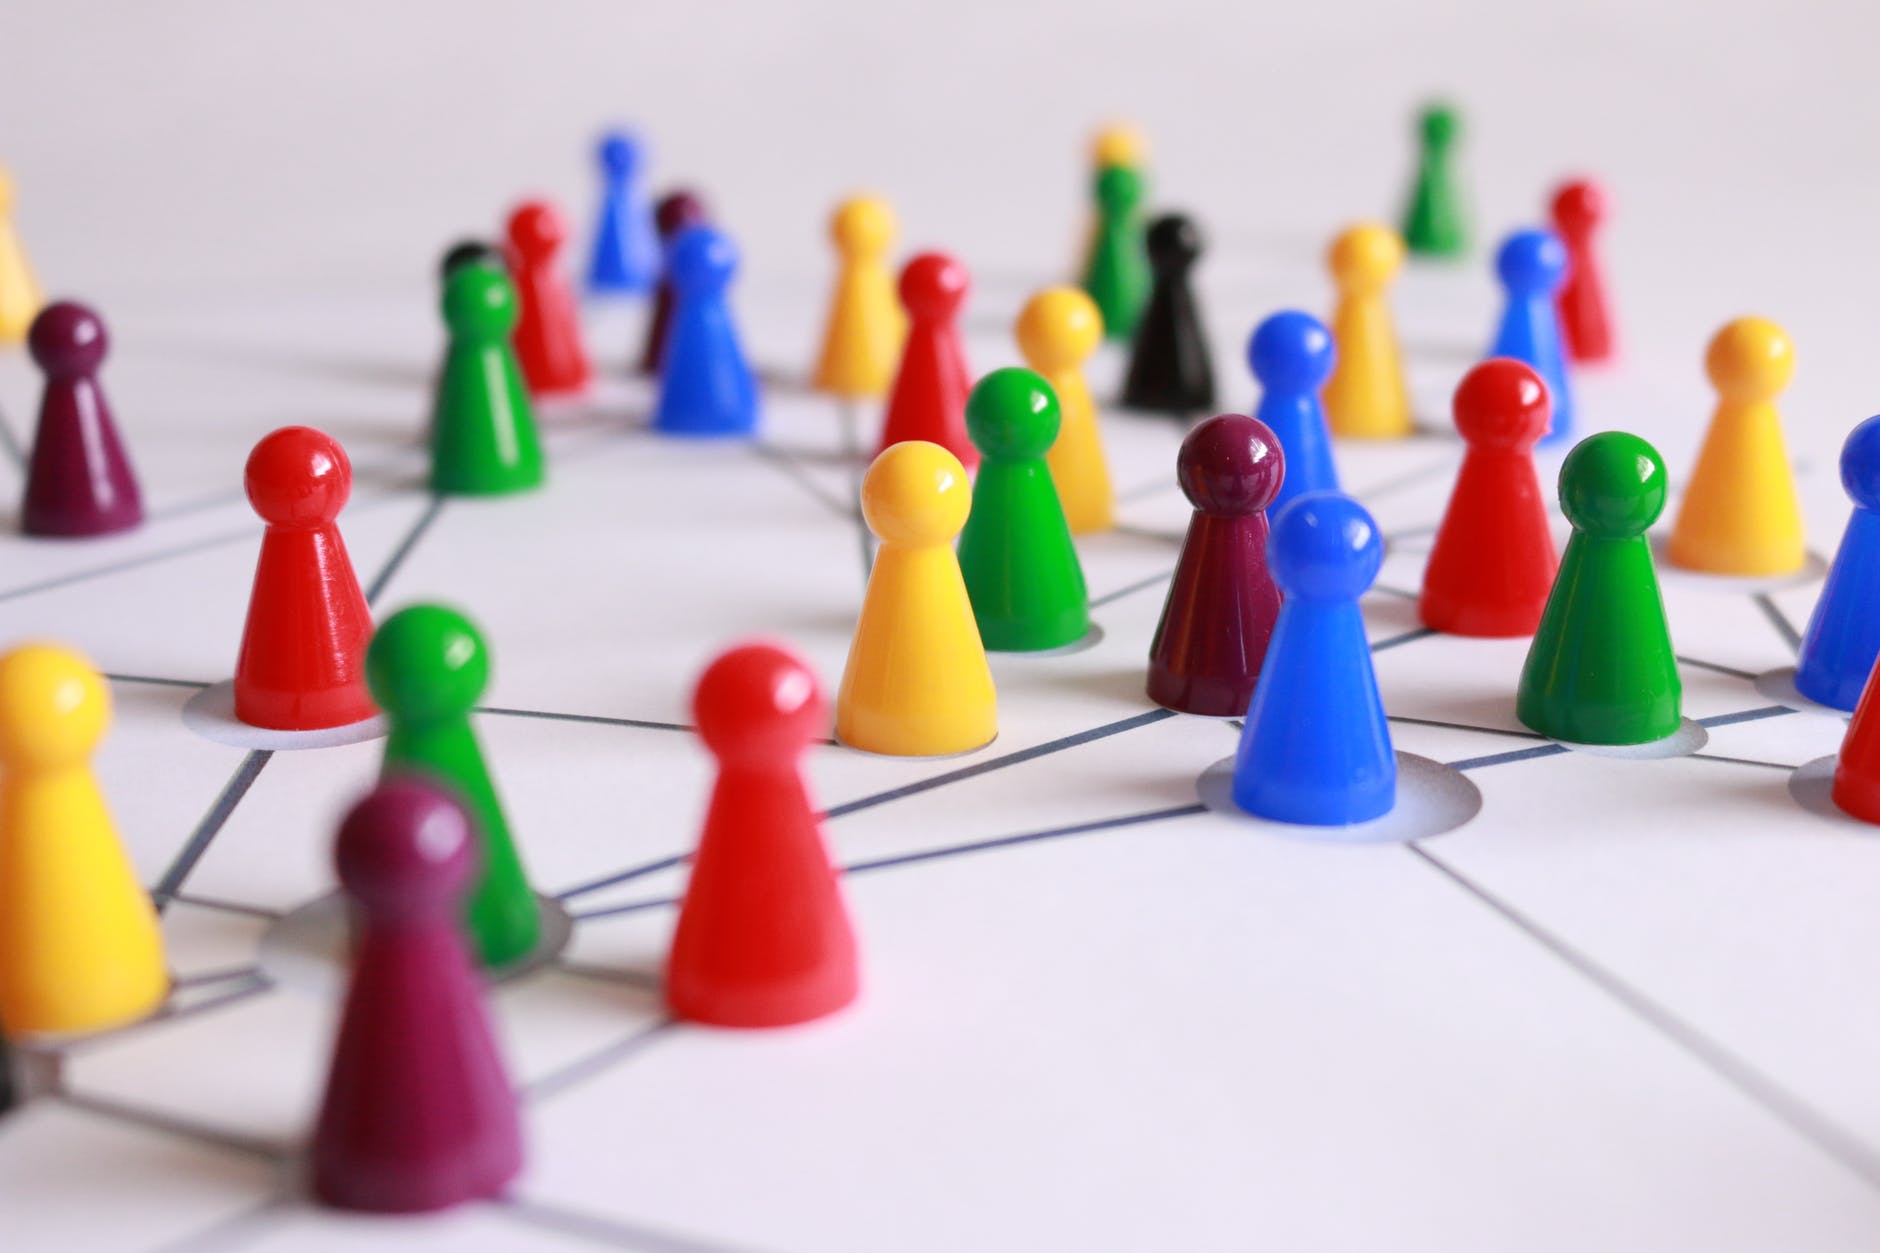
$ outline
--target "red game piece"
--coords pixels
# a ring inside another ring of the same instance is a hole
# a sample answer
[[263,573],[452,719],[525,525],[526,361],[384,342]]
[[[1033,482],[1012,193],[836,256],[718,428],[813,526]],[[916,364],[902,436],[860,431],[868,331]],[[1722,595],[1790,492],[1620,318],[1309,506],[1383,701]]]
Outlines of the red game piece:
[[1533,460],[1533,446],[1549,428],[1551,408],[1546,387],[1539,374],[1523,362],[1500,357],[1477,364],[1463,379],[1452,401],[1456,425],[1468,447],[1426,566],[1419,611],[1423,625],[1448,634],[1478,637],[1520,637],[1535,633],[1554,582],[1558,558]]
[[266,523],[234,681],[236,717],[248,725],[298,732],[350,724],[373,716],[376,710],[364,683],[364,656],[372,631],[371,616],[335,521],[350,494],[350,462],[338,442],[314,428],[296,426],[279,429],[260,440],[247,461],[245,483],[250,503]]
[[592,373],[582,341],[578,310],[571,286],[556,262],[567,234],[560,212],[545,201],[528,201],[519,206],[508,220],[509,261],[518,294],[519,314],[513,337],[518,361],[531,392],[538,395],[579,392],[589,384]]
[[1616,354],[1616,341],[1601,266],[1594,247],[1593,235],[1606,215],[1605,193],[1599,184],[1588,180],[1574,180],[1559,187],[1550,206],[1555,230],[1566,246],[1569,261],[1567,276],[1556,297],[1559,319],[1571,359],[1580,362],[1599,362],[1611,359]]
[[385,1213],[418,1213],[500,1195],[521,1168],[522,1151],[515,1097],[493,1040],[478,983],[459,927],[462,894],[473,873],[474,839],[463,808],[428,783],[394,777],[353,806],[336,837],[335,864],[355,918],[352,973],[311,1148],[312,1187],[316,1196],[331,1207]]
[[[688,227],[707,223],[708,215],[703,202],[696,193],[682,189],[669,193],[658,202],[655,212],[656,225],[662,249]],[[662,263],[653,309],[639,366],[641,373],[651,375],[659,374],[669,326],[674,296],[671,284]]]
[[899,293],[910,322],[900,363],[888,401],[880,449],[909,440],[926,440],[948,449],[969,471],[978,464],[979,454],[967,435],[963,413],[971,382],[956,319],[970,287],[966,267],[945,253],[929,252],[917,255],[904,266],[899,282]]
[[96,375],[108,350],[105,326],[92,310],[74,302],[62,301],[46,306],[35,318],[28,333],[28,351],[46,376],[21,513],[22,532],[42,536],[77,537],[111,534],[138,526],[143,515],[139,488]]
[[856,944],[846,909],[798,761],[808,744],[825,731],[828,709],[806,664],[780,647],[758,643],[736,647],[717,658],[699,679],[693,712],[701,736],[720,766],[670,951],[664,983],[669,1009],[677,1018],[726,1027],[782,1026],[823,1017],[852,1002],[858,991]]
[[1282,599],[1267,566],[1268,507],[1278,493],[1286,470],[1279,438],[1261,420],[1228,413],[1208,419],[1188,434],[1177,455],[1178,481],[1194,510],[1149,655],[1148,696],[1165,707],[1203,716],[1240,717],[1247,713]]
[[[1880,824],[1880,686],[1870,674],[1846,731],[1833,774],[1831,796],[1835,805],[1851,816],[1869,823]],[[1880,673],[1878,664],[1874,673]]]

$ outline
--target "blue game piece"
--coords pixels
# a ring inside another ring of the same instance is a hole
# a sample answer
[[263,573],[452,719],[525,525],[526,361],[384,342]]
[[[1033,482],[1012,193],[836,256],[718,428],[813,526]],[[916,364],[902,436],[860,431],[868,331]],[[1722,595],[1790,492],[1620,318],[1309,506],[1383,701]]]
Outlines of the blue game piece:
[[1269,820],[1319,826],[1344,826],[1385,815],[1395,804],[1396,761],[1357,601],[1378,575],[1384,544],[1372,516],[1355,500],[1331,491],[1303,495],[1278,512],[1268,543],[1268,563],[1283,595],[1278,617],[1244,725],[1233,774],[1233,798],[1242,809]]
[[1854,710],[1880,655],[1880,415],[1858,424],[1844,444],[1841,460],[1841,480],[1855,506],[1800,644],[1795,686],[1808,699],[1845,711]]
[[1564,243],[1553,232],[1541,229],[1525,229],[1513,232],[1501,244],[1495,266],[1506,296],[1505,310],[1487,358],[1512,358],[1529,364],[1546,382],[1552,403],[1552,419],[1547,433],[1539,442],[1542,447],[1569,439],[1573,428],[1571,393],[1555,296],[1567,277],[1568,258]]
[[603,193],[588,274],[588,288],[597,293],[633,293],[651,290],[657,282],[661,252],[650,203],[644,191],[640,174],[643,153],[637,140],[627,131],[613,131],[604,135],[597,149],[603,177]]
[[1257,326],[1249,340],[1248,361],[1263,391],[1253,415],[1273,430],[1281,446],[1285,471],[1277,496],[1269,509],[1273,514],[1296,497],[1311,492],[1340,490],[1320,390],[1333,369],[1336,353],[1333,337],[1321,321],[1301,311],[1283,311],[1269,316]]
[[729,308],[726,290],[738,263],[737,249],[727,236],[710,226],[693,226],[674,239],[668,253],[669,277],[675,297],[653,427],[664,433],[697,436],[742,436],[754,433],[759,415],[756,382],[745,358]]

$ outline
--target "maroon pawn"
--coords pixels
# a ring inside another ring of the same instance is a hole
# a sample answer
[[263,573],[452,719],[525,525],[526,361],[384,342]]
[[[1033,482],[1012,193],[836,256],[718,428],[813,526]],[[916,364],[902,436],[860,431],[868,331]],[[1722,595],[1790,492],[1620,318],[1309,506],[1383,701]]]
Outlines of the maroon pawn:
[[1285,472],[1280,441],[1268,426],[1252,417],[1228,413],[1211,418],[1191,431],[1178,452],[1178,481],[1195,509],[1151,648],[1147,693],[1158,704],[1184,713],[1237,718],[1247,713],[1282,598],[1266,564],[1269,523],[1264,511],[1277,495]]
[[428,784],[394,777],[356,803],[341,827],[335,847],[335,866],[356,918],[353,969],[311,1149],[312,1189],[321,1202],[337,1208],[385,1213],[419,1213],[500,1195],[522,1167],[522,1150],[516,1100],[493,1039],[479,984],[459,928],[462,896],[473,871],[474,848],[469,821],[462,807]]
[[[706,224],[708,217],[703,201],[692,191],[681,189],[667,194],[658,203],[655,211],[656,227],[663,248],[689,226]],[[642,374],[656,375],[660,372],[673,302],[672,286],[663,271],[657,284],[654,306],[638,368]]]
[[21,513],[22,531],[30,535],[68,537],[98,536],[128,530],[140,524],[143,516],[140,490],[96,374],[107,354],[108,340],[103,323],[91,309],[75,302],[59,301],[42,310],[29,328],[29,352],[46,376]]
[[1593,238],[1606,214],[1605,194],[1600,185],[1589,180],[1574,180],[1560,186],[1550,206],[1554,226],[1568,253],[1567,277],[1556,294],[1558,317],[1570,357],[1575,362],[1596,363],[1610,360],[1616,355],[1616,337],[1602,270]]

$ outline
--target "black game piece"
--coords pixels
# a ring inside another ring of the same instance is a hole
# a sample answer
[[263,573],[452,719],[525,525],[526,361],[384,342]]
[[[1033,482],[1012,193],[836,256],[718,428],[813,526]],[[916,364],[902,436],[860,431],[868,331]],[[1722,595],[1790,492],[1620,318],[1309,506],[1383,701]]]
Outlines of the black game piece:
[[464,239],[453,244],[443,255],[439,264],[439,281],[447,280],[456,269],[465,264],[478,263],[501,269],[505,269],[505,261],[501,252],[494,246],[482,240]]
[[1153,275],[1152,291],[1137,331],[1122,396],[1123,404],[1130,408],[1184,414],[1212,411],[1216,404],[1213,372],[1206,337],[1190,282],[1190,273],[1204,246],[1199,228],[1186,215],[1170,214],[1157,218],[1147,229],[1145,240]]

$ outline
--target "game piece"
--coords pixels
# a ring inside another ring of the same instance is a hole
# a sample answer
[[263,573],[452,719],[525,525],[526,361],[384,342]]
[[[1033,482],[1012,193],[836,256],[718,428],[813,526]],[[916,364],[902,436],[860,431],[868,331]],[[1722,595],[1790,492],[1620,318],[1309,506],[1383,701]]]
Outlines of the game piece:
[[1767,576],[1797,572],[1805,565],[1804,528],[1776,401],[1794,374],[1794,349],[1783,329],[1761,318],[1743,317],[1726,324],[1710,341],[1705,368],[1719,399],[1698,458],[1687,485],[1666,547],[1667,560],[1679,567],[1712,575]]
[[843,743],[861,750],[895,756],[933,756],[971,751],[991,741],[996,733],[996,692],[953,544],[971,509],[970,482],[958,459],[936,444],[913,441],[893,445],[876,457],[861,481],[861,504],[865,521],[880,541],[837,698],[837,735]]
[[596,293],[638,293],[654,288],[660,269],[660,247],[642,183],[643,152],[640,143],[632,133],[618,129],[604,134],[596,150],[604,185],[588,272],[588,289]]
[[894,213],[886,200],[863,195],[842,202],[831,219],[830,234],[839,254],[839,270],[813,384],[819,390],[850,399],[883,396],[890,384],[906,330],[887,256],[896,232]]
[[1419,150],[1416,175],[1404,218],[1403,241],[1412,253],[1433,257],[1459,257],[1468,250],[1468,231],[1465,203],[1456,169],[1455,149],[1459,140],[1460,120],[1456,111],[1447,104],[1437,103],[1427,106],[1418,117]]
[[1194,509],[1151,646],[1147,683],[1149,699],[1179,712],[1216,717],[1243,717],[1251,700],[1279,608],[1280,595],[1267,564],[1268,509],[1286,472],[1280,439],[1260,420],[1230,413],[1205,420],[1188,434],[1177,456],[1178,482]]
[[1032,370],[1009,366],[989,373],[974,387],[966,407],[966,422],[973,442],[984,458],[973,487],[971,509],[959,539],[958,557],[982,641],[988,650],[1021,652],[1058,648],[1080,640],[1089,632],[1088,595],[1083,573],[1045,457],[1059,429],[1059,405],[1047,382]]
[[445,283],[441,306],[450,341],[437,381],[432,416],[431,488],[441,494],[492,495],[528,490],[540,486],[546,475],[529,397],[509,339],[517,320],[517,296],[509,277],[498,268],[473,263],[459,267]]
[[888,403],[878,452],[894,443],[917,438],[935,443],[953,453],[969,470],[976,467],[980,456],[967,436],[964,410],[971,382],[957,321],[970,284],[965,266],[945,253],[931,252],[915,256],[903,269],[898,286],[910,325]]
[[1084,365],[1102,340],[1102,322],[1096,305],[1086,293],[1071,287],[1053,287],[1037,293],[1024,305],[1015,324],[1015,338],[1028,365],[1046,379],[1058,399],[1060,414],[1059,434],[1047,457],[1061,505],[1074,535],[1109,530],[1114,524],[1114,493],[1095,407],[1084,373]]
[[674,303],[660,382],[660,391],[652,422],[654,429],[665,434],[704,437],[749,436],[755,432],[760,411],[756,382],[744,354],[730,308],[728,290],[740,257],[728,236],[706,225],[683,230],[669,249],[667,271],[673,285]]
[[1076,274],[1080,283],[1081,277],[1090,273],[1102,220],[1101,206],[1096,194],[1097,179],[1105,169],[1118,166],[1133,170],[1142,176],[1146,173],[1147,139],[1139,128],[1130,123],[1110,123],[1098,130],[1091,141],[1089,174],[1086,184],[1091,206],[1077,262]]
[[419,604],[403,608],[381,624],[367,651],[367,678],[372,693],[386,713],[390,727],[383,760],[386,777],[412,773],[446,785],[469,810],[477,838],[481,872],[466,902],[467,926],[483,965],[498,968],[529,955],[540,935],[539,911],[469,716],[490,676],[487,648],[480,634],[466,616],[441,605]]
[[1800,694],[1835,709],[1853,711],[1880,656],[1880,614],[1873,611],[1880,602],[1880,415],[1860,423],[1845,441],[1840,462],[1841,481],[1854,507],[1799,646],[1795,685]]
[[0,344],[17,343],[24,339],[44,304],[44,299],[12,221],[14,186],[10,173],[0,167]]
[[111,720],[111,701],[103,679],[83,657],[53,644],[26,644],[0,656],[0,1028],[10,1035],[96,1032],[140,1019],[155,1010],[170,990],[163,945],[154,908],[126,854],[90,761]]
[[522,1167],[522,1147],[517,1102],[488,1021],[481,989],[456,922],[465,885],[476,867],[475,839],[467,813],[448,795],[415,779],[386,780],[349,810],[335,840],[334,862],[354,919],[351,972],[309,1154],[312,1193],[334,1208],[381,1213],[421,1213],[500,1195]]
[[1249,366],[1263,390],[1253,414],[1274,434],[1284,452],[1283,476],[1271,508],[1275,510],[1300,495],[1340,489],[1320,394],[1338,353],[1331,333],[1317,318],[1300,311],[1281,311],[1262,320],[1249,339],[1248,354]]
[[559,254],[567,235],[564,221],[554,206],[544,201],[528,201],[519,206],[508,219],[507,230],[511,274],[517,290],[519,312],[512,338],[522,373],[533,395],[580,393],[592,380],[574,295],[559,266]]
[[1545,502],[1534,466],[1533,448],[1549,424],[1549,400],[1545,384],[1531,366],[1508,359],[1493,359],[1476,365],[1463,379],[1453,398],[1455,423],[1467,449],[1427,562],[1419,605],[1420,621],[1433,630],[1465,637],[1518,637],[1534,634],[1554,583],[1558,560]]
[[277,730],[302,731],[347,725],[372,717],[377,712],[364,682],[365,653],[372,634],[371,615],[336,522],[350,495],[352,467],[340,443],[314,428],[294,426],[274,431],[256,444],[245,465],[245,489],[253,509],[266,522],[235,672],[234,697],[236,718],[249,725]]
[[1099,213],[1098,230],[1082,285],[1100,311],[1102,334],[1111,341],[1132,341],[1152,283],[1140,209],[1146,193],[1145,179],[1139,171],[1123,166],[1110,166],[1097,173],[1095,184]]
[[69,538],[103,536],[134,528],[144,520],[140,490],[97,375],[109,348],[105,325],[91,309],[73,302],[62,301],[46,306],[33,321],[27,349],[45,377],[19,520],[23,534]]
[[1830,792],[1833,803],[1844,812],[1864,822],[1880,824],[1880,685],[1870,677],[1860,696],[1844,737],[1835,765]]
[[760,1028],[802,1023],[831,1014],[855,1000],[859,982],[855,937],[821,828],[820,813],[809,797],[800,762],[804,750],[826,731],[827,707],[811,669],[796,656],[770,643],[750,643],[731,649],[714,660],[698,681],[693,716],[701,737],[718,762],[718,772],[668,955],[664,985],[667,1007],[677,1019],[725,1027]]
[[471,264],[480,264],[494,268],[505,268],[507,263],[502,251],[490,243],[476,239],[462,239],[450,246],[441,257],[438,266],[439,284],[446,283],[458,268]]
[[1192,286],[1191,270],[1205,248],[1201,232],[1192,220],[1176,213],[1157,218],[1144,234],[1153,277],[1149,298],[1137,327],[1122,393],[1122,404],[1132,408],[1188,415],[1213,409],[1215,400],[1214,376],[1209,347]]
[[1397,439],[1412,433],[1414,426],[1401,356],[1386,289],[1403,264],[1403,242],[1389,227],[1363,222],[1342,232],[1333,243],[1327,259],[1338,293],[1331,326],[1337,347],[1336,364],[1323,389],[1323,406],[1331,429],[1338,437]]
[[1383,558],[1383,540],[1370,514],[1352,498],[1331,492],[1305,495],[1278,510],[1268,542],[1268,561],[1283,598],[1244,725],[1233,772],[1233,798],[1243,810],[1271,821],[1340,827],[1384,816],[1395,804],[1397,768],[1389,728],[1382,706],[1358,600],[1376,578]]
[[1608,361],[1616,354],[1616,340],[1603,274],[1593,239],[1606,214],[1606,195],[1601,185],[1589,180],[1573,180],[1558,188],[1551,202],[1552,227],[1564,244],[1568,259],[1568,274],[1556,297],[1559,322],[1569,356],[1574,362],[1593,363]]
[[1534,368],[1548,386],[1552,410],[1551,426],[1541,442],[1545,445],[1559,443],[1572,435],[1573,421],[1570,384],[1555,306],[1555,296],[1566,275],[1567,257],[1563,244],[1551,231],[1526,229],[1511,233],[1499,249],[1496,262],[1498,276],[1505,293],[1504,311],[1487,358],[1505,357],[1522,361]]
[[1652,742],[1672,735],[1680,726],[1681,684],[1646,532],[1664,508],[1667,492],[1666,471],[1657,450],[1635,435],[1617,431],[1595,434],[1578,443],[1564,459],[1559,478],[1560,504],[1573,529],[1519,680],[1516,711],[1521,723],[1546,736],[1571,743],[1623,745]]
[[[669,329],[674,296],[670,276],[663,264],[656,288],[653,311],[647,325],[647,333],[638,368],[642,374],[657,375],[660,371]],[[709,218],[703,202],[693,191],[677,190],[666,195],[658,203],[655,217],[662,254],[669,250],[674,239],[688,227],[705,224]]]

